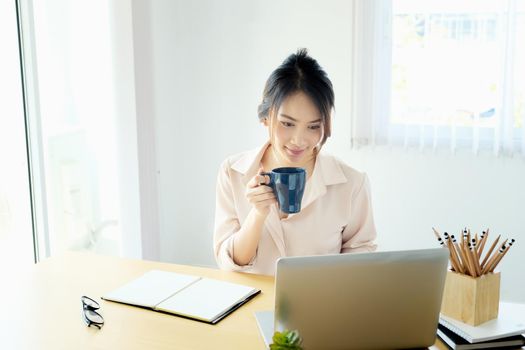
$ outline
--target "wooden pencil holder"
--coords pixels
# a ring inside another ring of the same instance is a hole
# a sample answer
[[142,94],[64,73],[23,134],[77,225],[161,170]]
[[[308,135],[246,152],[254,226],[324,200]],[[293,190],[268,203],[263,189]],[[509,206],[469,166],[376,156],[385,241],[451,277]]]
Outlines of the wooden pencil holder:
[[489,320],[497,318],[499,307],[500,285],[500,272],[494,273],[489,273],[476,278],[450,271],[447,273],[441,311],[444,315],[473,326],[476,326]]

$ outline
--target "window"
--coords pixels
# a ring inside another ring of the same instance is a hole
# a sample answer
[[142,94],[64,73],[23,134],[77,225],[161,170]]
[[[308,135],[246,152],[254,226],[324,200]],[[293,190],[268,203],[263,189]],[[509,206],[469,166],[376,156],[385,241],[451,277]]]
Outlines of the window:
[[[138,144],[137,125],[149,125],[138,119],[136,112],[132,9],[131,2],[110,2],[98,0],[87,3],[56,0],[50,2],[17,1],[20,17],[24,97],[26,111],[31,193],[37,260],[67,250],[83,250],[106,254],[153,259],[157,258],[158,231],[154,208],[145,225],[141,205],[152,207],[156,197],[141,200],[139,181],[139,160],[149,159],[150,140],[141,132],[141,138],[149,141]],[[156,167],[144,167],[143,173],[150,177]],[[148,188],[155,188],[155,182],[148,179]]]
[[22,20],[26,27],[33,29],[25,32],[25,65],[34,69],[26,72],[26,85],[29,97],[30,143],[33,160],[34,187],[41,193],[35,200],[35,210],[42,213],[39,220],[38,239],[39,257],[45,257],[67,250],[86,250],[100,253],[117,255],[121,253],[121,237],[116,139],[113,59],[110,43],[109,6],[101,0],[87,3],[73,3],[23,2]]
[[500,75],[498,62],[499,54],[496,28],[497,14],[420,13],[406,13],[402,11],[393,14],[392,89],[391,123],[411,123],[435,125],[447,125],[451,119],[461,126],[473,126],[476,122],[481,126],[495,127],[495,110],[498,98],[497,91],[498,79]]
[[[357,36],[354,71],[354,89],[364,90],[353,94],[357,106],[352,138],[357,144],[382,143],[439,147],[441,143],[455,149],[463,146],[472,147],[476,153],[481,147],[507,153],[521,151],[525,155],[525,45],[521,44],[525,42],[525,0],[497,1],[431,1],[417,2],[405,0],[386,1],[376,0],[367,3],[357,1],[355,30],[372,33],[366,38],[373,44],[366,44],[365,39]],[[372,108],[358,106],[364,102],[372,103]],[[364,57],[373,57],[367,63]]]
[[0,107],[0,203],[0,263],[4,267],[3,271],[10,270],[31,265],[35,262],[33,239],[28,170],[24,123],[24,111],[18,45],[16,8],[14,2],[2,1],[0,5],[0,46],[2,50],[0,57],[0,94],[1,98]]

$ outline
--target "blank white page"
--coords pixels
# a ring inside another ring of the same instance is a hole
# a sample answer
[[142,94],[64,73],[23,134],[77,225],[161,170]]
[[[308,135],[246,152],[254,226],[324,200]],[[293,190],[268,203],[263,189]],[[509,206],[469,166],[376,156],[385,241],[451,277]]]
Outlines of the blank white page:
[[140,277],[105,295],[103,299],[152,308],[167,298],[194,282],[200,279],[200,277],[187,275],[164,271],[156,270],[151,270]]
[[156,309],[199,319],[210,322],[229,309],[256,291],[254,288],[242,285],[211,279],[204,278],[185,289],[158,305]]

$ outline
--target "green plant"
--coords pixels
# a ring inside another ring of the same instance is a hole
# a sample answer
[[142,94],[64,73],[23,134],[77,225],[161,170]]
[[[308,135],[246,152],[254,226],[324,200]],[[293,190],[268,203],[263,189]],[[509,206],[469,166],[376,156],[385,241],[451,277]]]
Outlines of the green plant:
[[302,340],[297,330],[290,331],[286,330],[283,333],[276,331],[272,338],[273,343],[270,346],[270,350],[302,350],[302,345],[301,347]]

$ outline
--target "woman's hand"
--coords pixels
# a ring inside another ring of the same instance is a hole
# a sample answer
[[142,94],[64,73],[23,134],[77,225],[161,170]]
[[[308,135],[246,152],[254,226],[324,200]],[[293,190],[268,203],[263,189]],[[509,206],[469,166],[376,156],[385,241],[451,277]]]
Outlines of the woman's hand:
[[264,169],[260,168],[258,174],[256,175],[248,182],[246,190],[246,196],[248,200],[252,205],[257,214],[261,216],[266,217],[269,213],[271,205],[277,203],[275,196],[271,187],[264,184],[269,184],[269,179],[267,175],[262,175]]

